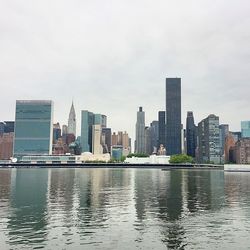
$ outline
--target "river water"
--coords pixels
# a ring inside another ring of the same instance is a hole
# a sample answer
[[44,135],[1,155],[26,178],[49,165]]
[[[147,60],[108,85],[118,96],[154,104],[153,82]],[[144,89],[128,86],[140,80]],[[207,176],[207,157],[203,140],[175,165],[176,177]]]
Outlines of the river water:
[[225,173],[220,170],[179,170],[167,171],[144,169],[0,169],[0,249],[61,249],[144,249],[250,249],[250,173]]

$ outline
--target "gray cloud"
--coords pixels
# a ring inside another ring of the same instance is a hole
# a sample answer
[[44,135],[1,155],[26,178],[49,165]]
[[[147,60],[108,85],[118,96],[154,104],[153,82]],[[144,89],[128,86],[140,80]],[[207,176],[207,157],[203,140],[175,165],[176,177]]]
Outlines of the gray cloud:
[[197,122],[212,112],[220,116],[221,122],[229,123],[232,129],[239,129],[240,120],[250,119],[249,106],[250,52],[249,48],[250,40],[250,3],[246,0],[219,0],[215,2],[195,0],[158,0],[154,1],[140,0],[77,1],[41,0],[36,1],[0,0],[0,73],[1,105],[0,114],[1,120],[14,119],[15,99],[53,99],[55,103],[55,120],[66,124],[72,98],[74,98],[79,122],[81,109],[86,109],[107,114],[109,125],[116,130],[127,130],[133,137],[137,106],[144,106],[147,123],[157,118],[157,111],[165,108],[165,76],[182,77],[183,111],[183,123],[185,123],[186,111],[193,110]]

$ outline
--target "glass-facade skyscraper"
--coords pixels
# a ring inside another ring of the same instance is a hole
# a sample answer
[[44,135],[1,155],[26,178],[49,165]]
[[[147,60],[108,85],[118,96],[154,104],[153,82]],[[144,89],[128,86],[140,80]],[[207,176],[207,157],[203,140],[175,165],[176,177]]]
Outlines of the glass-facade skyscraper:
[[17,100],[16,103],[15,126],[14,152],[14,157],[21,157],[25,155],[41,155],[52,154],[52,148],[53,126],[53,102],[49,100]]
[[81,144],[82,152],[91,152],[92,150],[92,127],[94,124],[94,113],[90,112],[86,110],[82,110],[84,111],[81,111]]
[[181,154],[182,151],[181,146],[181,78],[166,78],[166,147],[167,155]]
[[242,138],[250,138],[250,121],[241,121],[241,134]]
[[[82,110],[81,113],[81,144],[82,152],[93,152],[93,126],[96,125],[101,125],[101,128],[105,128],[107,123],[107,117],[104,115],[100,114],[96,114],[87,110]],[[101,142],[101,137],[100,140]]]

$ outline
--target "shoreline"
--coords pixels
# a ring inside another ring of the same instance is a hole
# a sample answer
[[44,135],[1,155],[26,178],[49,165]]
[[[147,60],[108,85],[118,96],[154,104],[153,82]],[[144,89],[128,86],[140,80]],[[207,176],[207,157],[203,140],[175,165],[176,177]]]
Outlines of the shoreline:
[[3,163],[1,164],[0,165],[0,169],[2,168],[6,169],[7,168],[65,168],[117,168],[130,169],[128,168],[145,169],[153,169],[172,170],[176,169],[201,170],[210,170],[217,169],[215,170],[222,169],[223,171],[223,165],[209,165],[203,164],[205,165],[199,164],[137,164],[115,163]]

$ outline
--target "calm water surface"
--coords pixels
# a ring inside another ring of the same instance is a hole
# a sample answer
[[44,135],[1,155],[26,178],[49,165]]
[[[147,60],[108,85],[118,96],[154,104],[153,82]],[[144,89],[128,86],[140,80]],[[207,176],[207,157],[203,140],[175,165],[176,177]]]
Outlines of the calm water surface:
[[188,170],[163,171],[159,170],[131,169],[0,169],[0,249],[105,249],[240,249],[250,249],[250,173],[227,173],[217,170],[208,171]]

